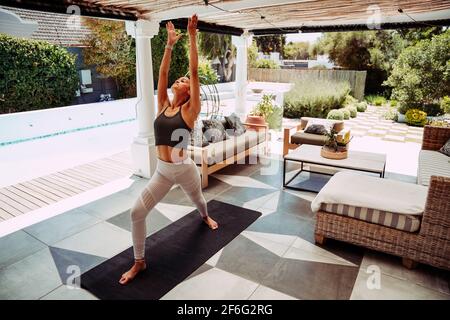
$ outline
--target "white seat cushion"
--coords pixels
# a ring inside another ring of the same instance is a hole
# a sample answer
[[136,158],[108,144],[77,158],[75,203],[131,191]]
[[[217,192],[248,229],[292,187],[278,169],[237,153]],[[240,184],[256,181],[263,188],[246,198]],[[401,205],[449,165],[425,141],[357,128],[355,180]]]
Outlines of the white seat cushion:
[[419,154],[419,158],[417,178],[417,183],[428,187],[432,175],[450,177],[450,157],[447,156],[437,151],[427,150],[421,150]]

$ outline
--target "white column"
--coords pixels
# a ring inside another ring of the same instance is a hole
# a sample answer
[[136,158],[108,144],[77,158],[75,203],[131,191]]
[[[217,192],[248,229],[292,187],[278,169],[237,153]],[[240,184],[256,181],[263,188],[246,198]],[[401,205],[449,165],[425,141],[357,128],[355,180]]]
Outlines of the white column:
[[143,177],[150,178],[156,167],[156,152],[153,122],[155,118],[156,108],[154,95],[153,72],[151,46],[151,38],[159,32],[159,22],[144,20],[139,20],[135,22],[126,21],[126,29],[128,34],[136,38],[136,56],[137,112],[138,133],[134,139],[131,148],[132,157],[136,175]]
[[236,71],[235,90],[235,112],[243,121],[248,111],[246,108],[246,102],[247,80],[247,52],[252,40],[252,37],[246,30],[240,37],[232,36],[232,41],[233,45],[237,47]]

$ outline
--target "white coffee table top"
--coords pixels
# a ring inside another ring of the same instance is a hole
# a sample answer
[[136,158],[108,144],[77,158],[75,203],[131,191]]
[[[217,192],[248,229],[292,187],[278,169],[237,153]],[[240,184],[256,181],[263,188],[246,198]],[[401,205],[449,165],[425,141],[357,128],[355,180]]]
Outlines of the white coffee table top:
[[384,171],[386,160],[386,155],[384,154],[349,150],[347,159],[338,160],[325,158],[320,155],[321,146],[319,146],[304,144],[295,149],[294,151],[284,156],[285,159],[294,161],[311,163],[321,165],[344,168],[367,171],[380,173]]

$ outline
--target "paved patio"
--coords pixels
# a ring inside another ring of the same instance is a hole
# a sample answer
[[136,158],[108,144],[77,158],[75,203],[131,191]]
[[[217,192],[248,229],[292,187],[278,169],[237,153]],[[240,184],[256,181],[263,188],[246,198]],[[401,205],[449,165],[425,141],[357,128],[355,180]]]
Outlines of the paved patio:
[[[277,133],[272,133],[271,158],[265,158],[257,165],[232,165],[211,176],[209,187],[204,191],[207,200],[213,199],[260,211],[263,216],[210,259],[187,279],[171,290],[163,299],[446,299],[450,299],[450,273],[423,265],[413,271],[402,268],[401,259],[332,240],[324,246],[316,246],[313,241],[314,215],[310,208],[310,202],[316,194],[282,189],[281,143],[277,138]],[[92,196],[67,210],[60,209],[62,213],[0,238],[0,299],[96,299],[88,292],[81,289],[70,289],[65,283],[73,271],[69,266],[76,265],[84,272],[131,246],[131,239],[129,210],[148,180],[133,176],[119,179],[123,183],[114,190],[110,188],[101,195]],[[414,162],[414,151],[420,149],[419,139],[420,132],[414,132],[417,137],[416,141],[390,141],[384,139],[386,135],[370,136],[370,131],[379,126],[392,127],[397,124],[377,120],[381,111],[372,106],[367,113],[347,122],[357,134],[357,128],[369,123],[373,125],[363,137],[355,135],[354,148],[380,148],[397,150],[403,146],[408,146],[407,162]],[[147,220],[148,236],[195,209],[179,187],[173,189],[151,212]],[[381,289],[369,289],[367,284],[373,266],[379,267],[381,272]],[[394,170],[388,173],[387,178],[404,179],[413,182],[413,177]],[[278,169],[266,176],[260,169],[270,166]],[[405,138],[410,129],[400,124]],[[293,174],[297,168],[292,163],[288,174]]]

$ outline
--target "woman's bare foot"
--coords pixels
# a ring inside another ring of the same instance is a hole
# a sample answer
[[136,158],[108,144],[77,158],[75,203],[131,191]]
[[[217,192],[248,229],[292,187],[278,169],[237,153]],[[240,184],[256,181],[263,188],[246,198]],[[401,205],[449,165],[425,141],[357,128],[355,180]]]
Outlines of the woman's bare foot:
[[128,283],[135,278],[138,273],[146,269],[146,265],[145,260],[136,260],[134,264],[130,270],[124,273],[119,281],[120,284],[124,285]]
[[217,229],[218,227],[218,223],[210,217],[208,216],[204,218],[203,217],[203,221],[213,230]]

